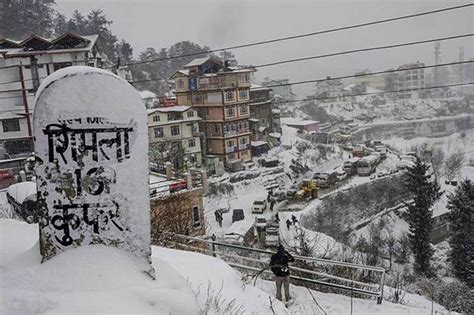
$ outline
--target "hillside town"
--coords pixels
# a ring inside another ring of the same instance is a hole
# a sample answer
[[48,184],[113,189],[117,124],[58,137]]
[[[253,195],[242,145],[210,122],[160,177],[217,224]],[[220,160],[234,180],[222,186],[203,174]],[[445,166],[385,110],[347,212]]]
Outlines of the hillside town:
[[[316,73],[311,78],[298,81],[283,71],[274,77],[257,58],[240,64],[238,50],[209,48],[186,40],[157,52],[151,47],[137,55],[129,43],[113,34],[104,12],[92,10],[87,17],[76,11],[70,19],[58,11],[54,26],[24,30],[0,13],[0,81],[0,312],[7,314],[67,313],[260,314],[466,314],[472,312],[472,293],[474,178],[474,59],[471,34],[459,35],[455,46],[448,37],[428,41],[430,55],[387,62],[386,68],[360,64],[353,72]],[[472,10],[472,4],[463,4],[438,11]],[[55,10],[55,2],[36,6],[51,13]],[[17,13],[14,1],[0,8]],[[435,10],[422,13],[443,16]],[[322,54],[304,59],[327,58]],[[304,95],[298,88],[308,87]]]

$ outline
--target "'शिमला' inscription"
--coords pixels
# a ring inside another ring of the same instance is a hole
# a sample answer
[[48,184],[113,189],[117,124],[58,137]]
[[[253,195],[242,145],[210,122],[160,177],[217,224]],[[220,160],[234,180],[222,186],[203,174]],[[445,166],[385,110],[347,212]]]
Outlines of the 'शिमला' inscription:
[[[74,75],[68,74],[69,69],[62,78],[60,72],[53,75],[60,77],[39,90],[35,111],[35,147],[37,158],[37,177],[40,232],[40,249],[44,258],[48,258],[68,249],[84,245],[99,244],[118,247],[145,261],[148,266],[144,269],[153,276],[153,270],[149,264],[150,260],[149,202],[146,115],[145,109],[137,93],[125,82],[111,74],[91,68],[73,67],[81,71]],[[76,92],[78,97],[66,102],[60,98],[61,91],[71,86],[80,86]],[[120,97],[115,97],[100,90],[100,85],[112,85],[107,91],[120,91]],[[113,106],[106,106],[109,101]]]
[[[110,193],[109,185],[115,181],[115,173],[112,168],[107,169],[95,162],[111,161],[118,163],[130,157],[130,138],[134,131],[134,127],[92,127],[82,128],[78,127],[72,128],[71,124],[81,126],[83,120],[89,124],[94,125],[97,121],[101,125],[107,124],[106,118],[100,117],[92,118],[63,120],[62,124],[49,124],[42,130],[48,139],[48,161],[59,167],[52,169],[51,178],[53,183],[57,183],[55,190],[63,190],[70,203],[64,204],[55,199],[53,208],[60,212],[51,217],[51,224],[57,230],[62,232],[62,236],[55,235],[56,240],[63,246],[72,245],[74,240],[71,236],[71,230],[79,229],[81,221],[92,227],[93,233],[98,234],[105,230],[109,229],[109,223],[113,224],[120,232],[124,230],[120,223],[120,204],[111,198],[101,203],[91,203],[80,200],[83,194],[94,196],[98,196],[104,193]],[[66,169],[66,172],[59,173],[58,168]],[[62,161],[57,161],[58,155]],[[80,237],[75,240],[83,241]],[[83,169],[86,164],[89,168]]]

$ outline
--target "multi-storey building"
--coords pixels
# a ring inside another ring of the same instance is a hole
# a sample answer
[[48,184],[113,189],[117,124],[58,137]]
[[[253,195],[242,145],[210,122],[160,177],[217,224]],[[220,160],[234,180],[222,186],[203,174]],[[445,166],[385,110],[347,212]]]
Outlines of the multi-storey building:
[[249,119],[250,115],[249,103],[250,99],[251,76],[255,69],[242,67],[230,67],[225,65],[218,59],[210,57],[196,59],[188,64],[183,69],[176,72],[171,78],[175,80],[175,92],[178,104],[191,106],[198,111],[198,115],[202,118],[200,130],[204,133],[203,142],[205,143],[204,150],[205,155],[217,156],[229,170],[237,170],[242,168],[243,163],[251,160]]
[[33,35],[21,41],[16,41],[5,39],[0,39],[0,125],[0,140],[11,155],[33,152],[32,131],[32,115],[34,103],[34,95],[42,80],[56,70],[73,65],[83,65],[97,67],[102,67],[107,59],[102,49],[97,35],[81,36],[70,33],[66,33],[53,39],[47,39]]
[[201,167],[202,159],[202,153],[199,132],[199,123],[202,119],[198,116],[197,111],[189,106],[174,106],[170,107],[164,107],[148,110],[148,120],[150,151],[150,159],[151,163],[155,163],[154,167],[160,170],[164,170],[164,163],[171,162],[176,170],[180,171],[193,167]]
[[316,83],[315,90],[316,99],[320,99],[325,102],[336,102],[344,99],[344,86],[341,80],[337,79],[331,79],[331,77],[327,77],[327,80]]
[[251,141],[268,141],[268,135],[273,132],[272,111],[272,101],[270,97],[270,93],[271,89],[259,86],[252,86],[250,90],[250,113],[251,117],[249,120],[250,124],[251,136]]
[[353,81],[355,85],[364,85],[367,87],[376,88],[374,89],[384,90],[385,88],[385,77],[382,75],[374,75],[369,69],[365,69],[365,70],[355,73],[355,76]]
[[[399,98],[419,98],[424,94],[422,90],[415,90],[425,87],[425,78],[424,69],[418,67],[423,67],[425,63],[421,63],[417,61],[416,63],[406,64],[399,67],[398,66],[398,70],[404,70],[397,72],[398,79],[397,82],[397,90],[399,90]],[[401,90],[409,90],[411,89],[416,89],[411,91],[400,91]],[[417,68],[419,69],[412,69]]]

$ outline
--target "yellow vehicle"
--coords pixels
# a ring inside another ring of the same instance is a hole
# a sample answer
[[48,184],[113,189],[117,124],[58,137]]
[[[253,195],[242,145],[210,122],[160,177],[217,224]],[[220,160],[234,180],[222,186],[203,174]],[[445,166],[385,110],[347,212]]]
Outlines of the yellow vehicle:
[[317,198],[318,196],[318,191],[316,181],[311,179],[307,179],[309,180],[304,180],[300,183],[299,188],[295,196],[296,200],[313,199]]

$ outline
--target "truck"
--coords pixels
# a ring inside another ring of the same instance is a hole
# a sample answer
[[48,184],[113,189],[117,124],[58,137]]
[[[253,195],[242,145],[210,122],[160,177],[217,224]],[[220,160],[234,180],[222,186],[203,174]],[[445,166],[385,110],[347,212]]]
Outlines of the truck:
[[321,173],[321,174],[317,180],[317,185],[320,187],[327,188],[334,184],[337,180],[337,172],[332,170],[330,171]]
[[308,199],[312,199],[317,198],[318,194],[317,188],[317,184],[316,180],[308,179],[304,179],[300,184],[298,188],[300,189],[296,192],[295,198],[298,200]]

